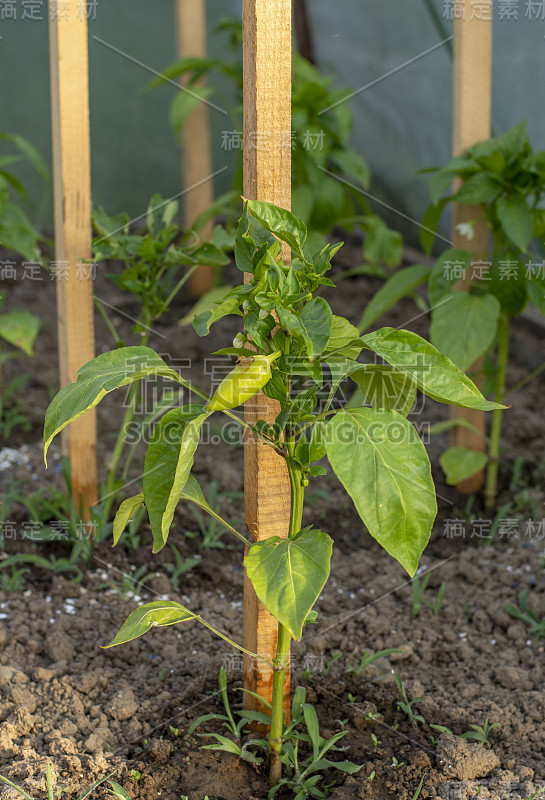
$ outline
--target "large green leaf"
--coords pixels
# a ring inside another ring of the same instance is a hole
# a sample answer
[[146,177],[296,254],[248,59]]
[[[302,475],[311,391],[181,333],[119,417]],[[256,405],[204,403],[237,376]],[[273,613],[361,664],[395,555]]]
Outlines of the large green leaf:
[[532,240],[533,232],[533,215],[524,197],[519,196],[508,198],[500,197],[497,202],[496,206],[498,218],[507,236],[515,245],[519,249],[524,252]]
[[[201,296],[189,312],[180,319],[178,325],[183,326],[192,323],[195,317],[208,312],[214,312],[218,306],[223,301],[225,297],[233,288],[230,284],[215,287]],[[207,323],[209,318],[206,319]]]
[[214,304],[211,310],[207,310],[194,316],[192,321],[193,327],[197,334],[201,337],[208,335],[211,325],[225,316],[233,314],[236,315],[242,315],[239,309],[240,304],[238,298],[234,297],[229,297],[221,302]]
[[373,408],[397,411],[405,417],[409,414],[415,402],[416,396],[416,386],[411,377],[390,367],[379,365],[366,365],[350,372],[350,376],[361,390],[366,398]]
[[194,85],[189,89],[182,89],[175,97],[170,107],[169,116],[171,126],[177,137],[179,137],[188,117],[193,110],[214,93],[210,87]]
[[154,601],[140,607],[131,613],[113,640],[107,645],[102,648],[105,649],[132,641],[147,632],[154,627],[163,627],[182,622],[190,621],[198,617],[183,606],[173,601]]
[[78,371],[77,380],[61,389],[57,394],[47,409],[44,426],[44,460],[47,466],[47,450],[53,438],[67,425],[98,404],[106,394],[115,389],[152,375],[166,377],[188,387],[190,386],[150,348],[139,346],[121,348],[102,354],[86,364]]
[[467,179],[460,188],[453,198],[459,203],[478,204],[486,203],[494,197],[498,195],[502,187],[492,174],[487,172],[479,172]]
[[359,337],[359,330],[345,318],[334,315],[332,319],[331,332],[325,351],[323,358],[328,361],[349,359],[356,360],[363,347]]
[[455,485],[483,469],[488,460],[487,455],[483,452],[476,451],[461,447],[451,447],[442,453],[439,459],[440,464],[446,476],[446,482],[450,485]]
[[418,264],[405,268],[403,268],[390,277],[369,302],[359,324],[359,328],[362,332],[369,328],[373,323],[404,296],[411,293],[416,287],[426,281],[430,273],[430,269],[427,265]]
[[173,518],[175,508],[186,485],[193,462],[196,449],[199,441],[201,428],[208,415],[202,406],[194,405],[173,409],[165,414],[155,427],[151,435],[145,459],[143,483],[144,496],[149,515],[154,543],[154,552],[158,552],[165,545]]
[[322,531],[306,528],[290,539],[274,537],[255,543],[250,549],[244,561],[248,576],[252,583],[259,599],[271,614],[287,629],[295,640],[301,640],[303,626],[329,575],[332,546],[332,539]]
[[409,374],[420,389],[427,395],[440,402],[461,407],[474,408],[480,410],[493,410],[504,406],[485,399],[477,387],[452,361],[442,354],[431,344],[416,334],[409,331],[390,328],[383,328],[362,337],[363,344],[400,371]]
[[137,510],[141,507],[144,502],[144,497],[143,493],[140,493],[135,496],[125,499],[120,505],[115,517],[113,525],[113,542],[115,546],[117,544],[126,526],[133,517]]
[[271,203],[253,200],[248,200],[248,209],[253,216],[269,231],[286,243],[297,252],[300,257],[303,257],[303,248],[307,235],[307,230],[305,225],[300,219],[290,212],[284,209],[278,207]]
[[465,372],[475,361],[492,347],[496,336],[500,305],[499,301],[492,295],[477,295],[464,291],[454,291],[451,296],[451,300],[433,311],[430,332],[430,337],[434,345],[458,367]]
[[321,354],[325,349],[330,337],[332,325],[333,315],[331,309],[326,301],[322,298],[318,297],[313,299],[307,304],[302,309],[299,316],[306,332],[306,339],[309,343],[308,355],[312,359]]
[[537,280],[529,280],[527,283],[528,294],[531,301],[541,313],[545,316],[545,283],[541,283]]
[[39,329],[40,323],[39,319],[29,312],[16,310],[0,314],[0,337],[21,350],[30,357],[33,353],[33,346]]
[[415,574],[420,557],[428,541],[437,510],[434,485],[427,453],[413,426],[400,414],[394,411],[361,408],[340,411],[332,418],[327,427],[326,448],[328,458],[334,471],[353,501],[359,514],[370,533],[392,556],[398,560],[411,576]]
[[428,284],[428,295],[430,304],[432,307],[438,304],[448,295],[455,284],[466,276],[466,270],[472,259],[472,255],[463,249],[455,248],[449,248],[440,255],[434,265],[431,271]]

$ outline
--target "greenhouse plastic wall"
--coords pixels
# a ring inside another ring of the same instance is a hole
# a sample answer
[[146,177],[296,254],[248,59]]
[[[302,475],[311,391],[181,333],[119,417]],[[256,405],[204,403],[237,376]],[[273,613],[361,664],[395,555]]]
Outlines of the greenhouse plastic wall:
[[[310,21],[319,67],[337,76],[339,84],[355,90],[349,105],[354,115],[353,143],[369,162],[374,177],[370,193],[392,209],[373,203],[412,245],[418,242],[418,226],[405,218],[419,219],[428,204],[427,180],[416,171],[448,160],[452,145],[452,69],[448,48],[422,0],[363,0],[308,0]],[[172,197],[181,191],[180,152],[168,121],[168,109],[176,87],[168,85],[150,93],[142,91],[150,80],[176,58],[173,2],[151,3],[144,0],[88,1],[93,198],[96,204],[106,204],[109,213],[125,210],[136,216],[144,210],[153,191]],[[495,0],[493,11],[494,39],[493,74],[493,129],[499,133],[523,119],[528,119],[530,138],[536,148],[545,147],[545,116],[542,93],[545,82],[545,4],[536,0]],[[26,135],[49,159],[50,145],[47,3],[34,2],[36,19],[28,17],[29,3],[17,0],[0,4],[0,68],[6,77],[2,87],[2,131]],[[221,38],[212,34],[214,24],[224,15],[240,15],[241,0],[208,0],[210,55],[221,56]],[[222,149],[223,131],[234,127],[230,118],[211,110],[215,170],[233,165],[234,153]],[[43,226],[51,225],[52,213],[48,190],[43,189],[41,202],[32,209],[33,218]],[[438,14],[450,35],[456,2],[433,0]],[[216,179],[216,192],[229,188],[227,171]],[[22,167],[21,174],[34,197],[34,177]],[[475,14],[486,4],[474,2]],[[443,233],[448,234],[448,220],[443,220]]]

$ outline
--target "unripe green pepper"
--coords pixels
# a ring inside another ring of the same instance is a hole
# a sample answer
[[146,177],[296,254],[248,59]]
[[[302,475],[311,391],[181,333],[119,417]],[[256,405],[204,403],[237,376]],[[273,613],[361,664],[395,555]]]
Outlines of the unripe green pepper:
[[256,394],[267,384],[271,377],[271,363],[282,355],[279,351],[269,355],[257,355],[251,358],[244,358],[222,381],[207,405],[207,412],[227,410],[241,405]]

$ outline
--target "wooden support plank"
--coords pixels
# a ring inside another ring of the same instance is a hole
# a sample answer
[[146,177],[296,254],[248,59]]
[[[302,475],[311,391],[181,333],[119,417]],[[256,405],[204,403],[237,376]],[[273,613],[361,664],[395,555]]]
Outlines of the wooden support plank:
[[[60,374],[61,386],[74,381],[79,368],[94,357],[93,278],[93,268],[81,261],[91,262],[91,212],[87,18],[79,0],[66,0],[61,10],[57,3],[50,2],[50,66],[55,225],[55,256],[57,263],[57,303]],[[89,507],[97,501],[96,474],[96,428],[94,411],[90,411],[62,432],[63,452],[70,457],[72,482],[75,497],[80,499],[85,519],[89,519]]]
[[[492,46],[492,1],[474,4],[469,0],[463,0],[463,13],[454,21],[453,102],[453,156],[457,157],[477,142],[489,138],[491,129],[491,68]],[[464,204],[453,204],[453,247],[462,248],[472,253],[476,261],[488,258],[488,231],[480,206]],[[453,445],[483,452],[485,448],[485,442],[478,434],[462,427],[453,428],[451,439]],[[451,407],[451,417],[468,421],[485,435],[485,412]],[[481,471],[457,485],[459,490],[468,494],[480,490],[484,481],[484,473]],[[474,238],[470,240],[460,234],[457,228],[459,224],[475,219]],[[476,382],[482,386],[482,371],[483,363],[481,358],[471,369]],[[457,288],[467,288],[471,279],[471,268],[467,277]],[[480,10],[476,14],[477,4]]]
[[[244,128],[244,194],[247,198],[273,202],[286,209],[291,209],[291,0],[243,0]],[[250,435],[245,442],[245,505],[246,523],[253,538],[257,541],[276,535],[287,537],[290,517],[290,486],[285,461],[271,449]],[[246,577],[244,589],[244,642],[247,649],[271,659],[275,657],[277,640],[277,623],[257,599],[252,586]],[[272,672],[268,667],[245,656],[244,665],[244,686],[271,702]],[[260,418],[273,422],[280,410],[280,405],[261,393],[245,405],[245,418],[252,424]],[[286,672],[285,710],[288,715],[290,697],[289,674]],[[255,700],[245,693],[244,701],[247,708],[255,707]]]
[[[212,204],[214,197],[213,180],[206,180],[212,173],[212,165],[209,108],[205,102],[201,102],[189,115],[182,131],[182,163],[185,194],[185,219],[188,226],[192,225],[196,218]],[[206,57],[206,17],[205,0],[176,0],[177,18],[177,32],[178,50],[180,57]],[[193,294],[201,296],[213,287],[215,275],[215,267],[203,265],[194,272],[190,279],[190,288]],[[211,220],[200,232],[204,241],[210,240],[215,222]],[[203,79],[199,85],[205,84]]]

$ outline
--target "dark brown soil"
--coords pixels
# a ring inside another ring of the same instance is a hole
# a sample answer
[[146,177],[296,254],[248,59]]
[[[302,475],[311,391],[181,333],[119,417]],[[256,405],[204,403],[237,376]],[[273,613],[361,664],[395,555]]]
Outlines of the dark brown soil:
[[[320,526],[335,538],[331,577],[317,605],[319,620],[293,648],[293,683],[306,685],[308,699],[316,705],[323,736],[347,727],[348,759],[365,765],[357,775],[327,774],[334,800],[412,798],[424,774],[421,798],[527,798],[545,784],[545,655],[543,640],[534,640],[525,625],[504,612],[524,588],[529,590],[529,607],[545,619],[544,541],[545,425],[542,412],[543,376],[510,398],[513,407],[506,413],[498,520],[519,518],[517,525],[504,523],[490,547],[478,535],[487,527],[479,496],[470,503],[444,482],[437,458],[448,442],[446,436],[433,437],[428,445],[439,495],[439,515],[420,571],[432,570],[426,594],[433,603],[441,583],[446,582],[445,599],[436,616],[427,604],[412,617],[412,591],[405,572],[365,533],[351,503],[330,474],[314,481],[308,494],[304,523]],[[108,772],[135,799],[266,800],[266,774],[230,755],[198,749],[203,740],[186,732],[197,715],[222,709],[216,686],[220,665],[226,666],[233,708],[240,708],[241,667],[235,652],[198,625],[157,630],[126,646],[101,651],[137,603],[166,596],[188,606],[235,639],[242,639],[242,553],[236,545],[199,552],[196,521],[188,510],[178,510],[170,540],[186,558],[197,556],[197,565],[180,577],[177,591],[170,580],[173,553],[168,548],[152,557],[149,530],[144,525],[141,548],[134,552],[99,543],[80,583],[37,567],[25,575],[22,591],[0,591],[0,773],[37,798],[45,797],[45,764],[51,762],[54,782],[71,799]],[[46,277],[41,287],[17,280],[8,289],[9,305],[38,312],[44,323],[33,360],[14,360],[5,367],[6,380],[26,371],[31,374],[22,400],[32,420],[31,432],[15,432],[10,442],[0,443],[0,485],[6,498],[14,481],[22,494],[62,484],[58,444],[53,445],[57,467],[46,473],[41,468],[41,426],[51,387],[56,385],[54,284]],[[202,359],[231,339],[238,327],[228,321],[203,340],[175,323],[191,306],[187,297],[157,329],[151,343],[167,360],[191,359],[191,378],[203,388],[209,384]],[[236,494],[222,499],[223,514],[232,520],[242,517],[242,448],[219,443],[199,448],[194,471],[205,490],[215,478],[221,491]],[[69,556],[70,545],[21,539],[31,517],[19,499],[4,514],[17,536],[5,539],[6,552]],[[518,382],[543,355],[543,340],[522,322],[516,325],[510,383]],[[330,300],[335,310],[357,322],[368,299],[380,284],[373,279],[344,280]],[[104,465],[120,422],[119,394],[112,394],[99,406],[99,465]],[[408,299],[379,322],[426,333],[428,321]],[[136,306],[100,273],[95,290],[124,313],[135,317]],[[399,672],[409,698],[423,698],[413,709],[426,720],[413,725],[397,704],[401,698],[391,670]],[[459,738],[475,724],[483,726],[486,718],[495,726],[485,747]],[[154,576],[123,600],[122,578],[143,567]],[[447,418],[448,410],[427,399],[413,420],[420,424]],[[389,648],[401,650],[368,666],[358,675],[347,668],[357,666],[366,650],[372,653]],[[111,340],[101,319],[97,318],[97,353],[111,348]],[[116,325],[129,345],[137,341],[128,321],[117,314]],[[513,461],[522,455],[521,477],[512,482]],[[3,785],[0,797],[12,800],[15,791]],[[357,254],[348,248],[343,263],[356,262]],[[430,724],[449,727],[452,736],[430,728]],[[141,473],[135,458],[133,477]],[[226,277],[238,281],[234,269]]]

